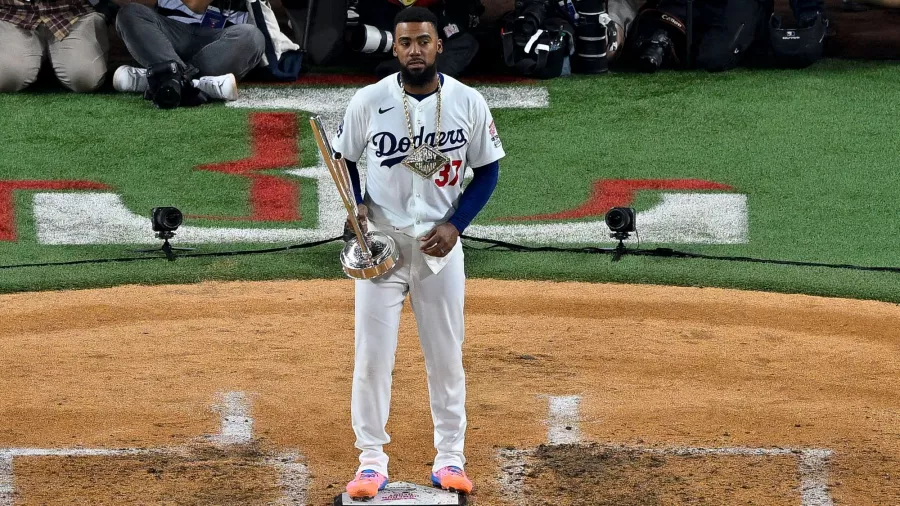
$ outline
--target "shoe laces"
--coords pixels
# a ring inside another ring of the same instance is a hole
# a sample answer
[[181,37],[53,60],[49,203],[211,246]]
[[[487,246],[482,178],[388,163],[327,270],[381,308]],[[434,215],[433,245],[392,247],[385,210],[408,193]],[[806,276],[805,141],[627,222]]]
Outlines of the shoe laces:
[[449,466],[444,469],[444,473],[460,476],[464,476],[464,473],[462,469],[458,467],[454,466]]
[[379,479],[380,477],[378,472],[373,470],[364,470],[359,473],[359,478],[362,479]]

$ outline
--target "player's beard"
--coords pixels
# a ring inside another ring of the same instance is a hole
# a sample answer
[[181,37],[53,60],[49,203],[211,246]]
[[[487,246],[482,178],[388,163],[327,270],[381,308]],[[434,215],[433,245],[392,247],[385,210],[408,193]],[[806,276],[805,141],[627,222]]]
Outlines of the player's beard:
[[407,66],[401,66],[401,71],[403,82],[412,86],[423,86],[435,79],[437,73],[436,70],[436,63],[433,63],[417,71],[411,71]]

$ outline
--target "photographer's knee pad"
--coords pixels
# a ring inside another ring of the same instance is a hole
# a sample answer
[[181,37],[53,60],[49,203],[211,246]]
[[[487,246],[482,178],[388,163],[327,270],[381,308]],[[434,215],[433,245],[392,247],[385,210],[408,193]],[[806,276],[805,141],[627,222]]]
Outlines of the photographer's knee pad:
[[151,66],[147,71],[148,87],[145,97],[150,100],[160,109],[167,109],[176,108],[181,102],[182,93],[185,86],[185,80],[183,72],[177,63],[173,61],[169,61]]
[[824,48],[824,41],[827,31],[827,24],[820,12],[815,17],[813,26],[791,28],[783,26],[781,18],[775,14],[771,16],[769,24],[770,36],[769,42],[776,62],[779,66],[787,68],[804,68],[810,66],[822,57]]

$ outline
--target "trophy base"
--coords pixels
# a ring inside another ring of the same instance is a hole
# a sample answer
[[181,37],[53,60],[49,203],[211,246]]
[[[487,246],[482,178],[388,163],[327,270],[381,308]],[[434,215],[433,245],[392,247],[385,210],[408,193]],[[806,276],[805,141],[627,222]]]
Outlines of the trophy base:
[[466,506],[466,495],[435,488],[422,486],[406,482],[394,482],[389,484],[372,499],[354,500],[345,492],[335,497],[333,506],[378,506],[382,505],[403,506]]
[[370,230],[365,237],[370,253],[368,257],[364,254],[356,239],[347,242],[341,254],[341,262],[344,273],[350,278],[362,280],[371,279],[384,275],[393,269],[399,259],[399,252],[393,239],[389,236],[380,232]]

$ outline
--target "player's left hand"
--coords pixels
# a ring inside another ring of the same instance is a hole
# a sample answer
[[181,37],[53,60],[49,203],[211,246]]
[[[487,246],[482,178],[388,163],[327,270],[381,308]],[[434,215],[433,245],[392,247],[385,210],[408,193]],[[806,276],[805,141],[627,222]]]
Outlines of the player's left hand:
[[425,254],[436,257],[443,257],[447,255],[457,243],[459,235],[457,228],[452,223],[444,223],[437,226],[433,229],[421,239],[422,243],[421,250]]

